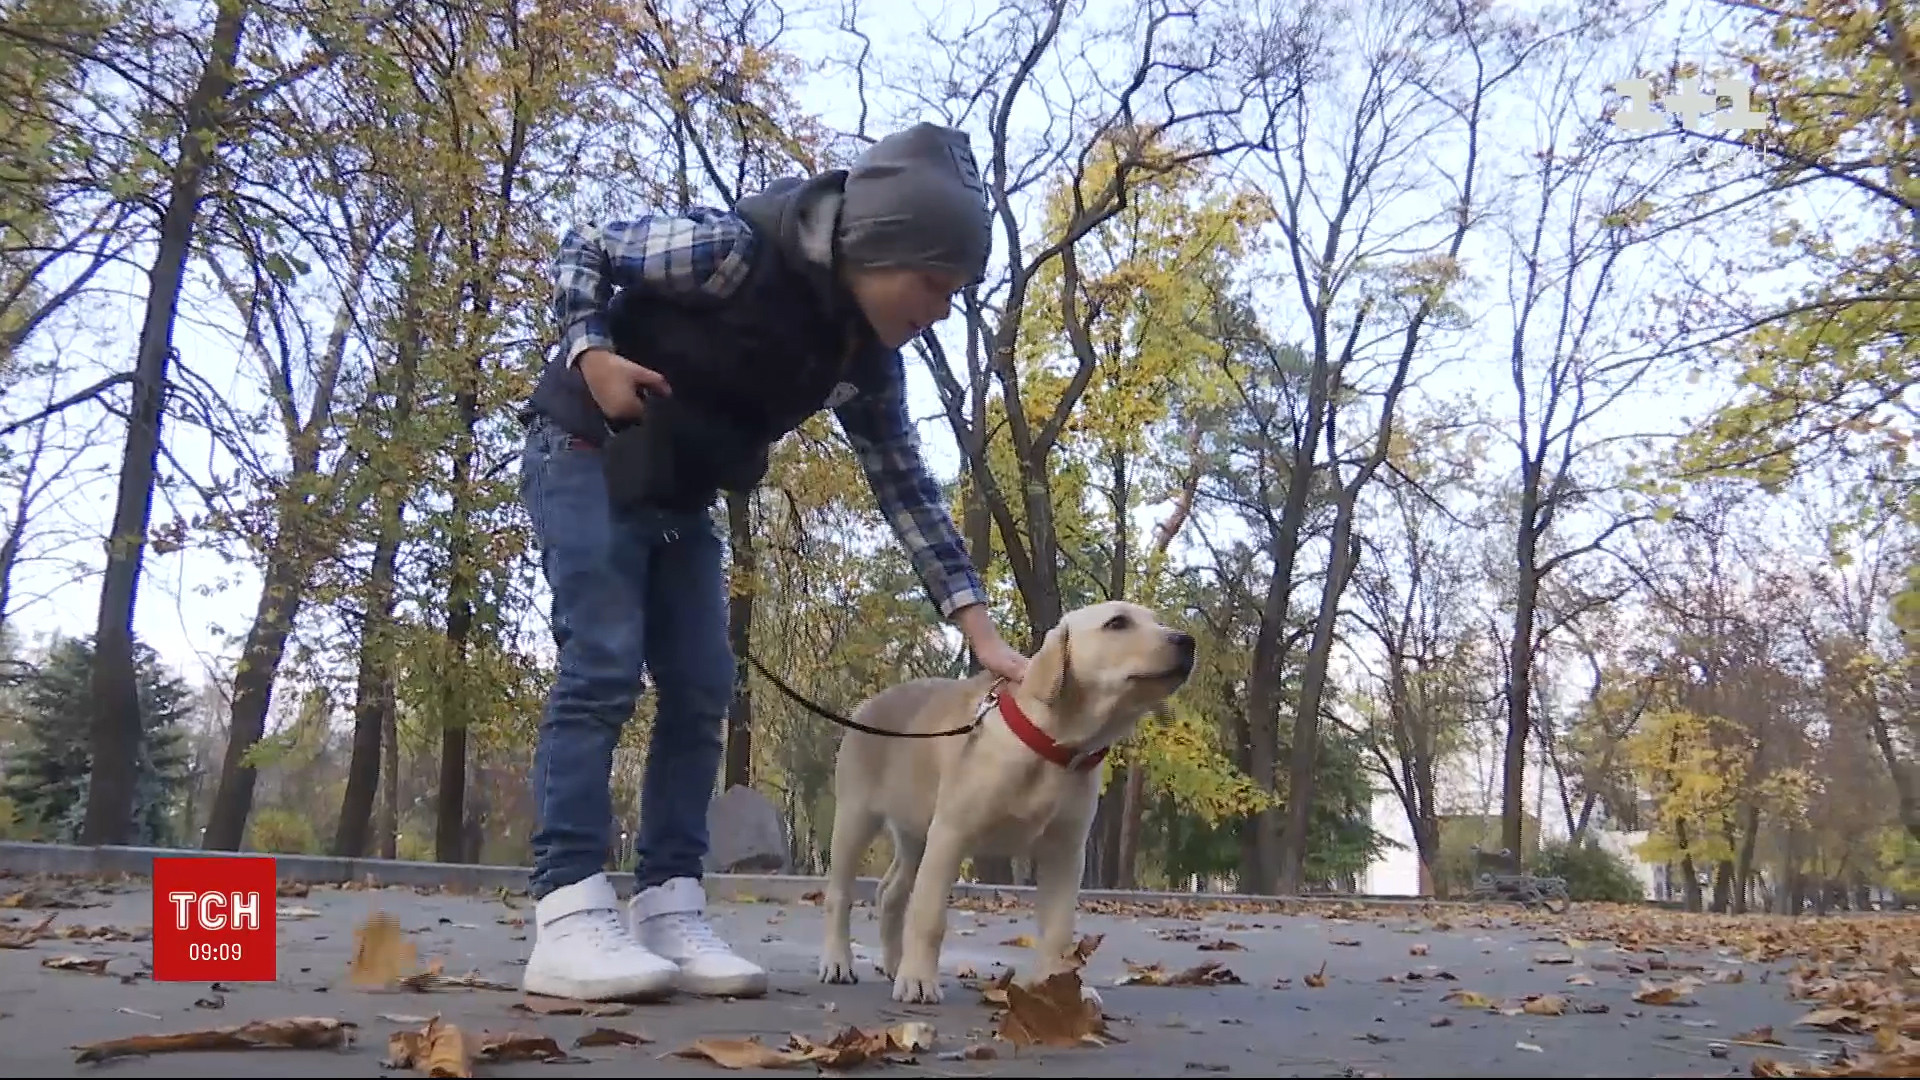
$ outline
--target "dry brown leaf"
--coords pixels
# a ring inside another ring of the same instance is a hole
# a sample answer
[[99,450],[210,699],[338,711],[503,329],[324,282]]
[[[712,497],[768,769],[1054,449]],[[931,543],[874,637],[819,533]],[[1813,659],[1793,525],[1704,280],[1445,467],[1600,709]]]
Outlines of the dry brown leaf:
[[737,1039],[721,1038],[703,1038],[686,1047],[674,1052],[674,1056],[695,1059],[704,1059],[727,1069],[777,1069],[798,1067],[812,1060],[808,1053],[799,1050],[779,1049],[765,1045],[756,1038]]
[[1241,984],[1242,980],[1220,961],[1208,961],[1176,972],[1169,972],[1157,963],[1144,965],[1128,964],[1129,972],[1119,980],[1119,985],[1138,985],[1164,987],[1179,987],[1233,985]]
[[1429,955],[1429,945],[1422,943],[1415,943],[1409,947],[1409,954],[1413,956],[1420,957]]
[[1772,1025],[1764,1025],[1748,1031],[1738,1034],[1734,1037],[1734,1041],[1744,1043],[1775,1045],[1785,1045],[1775,1037]]
[[109,958],[88,957],[77,955],[63,955],[42,959],[41,967],[55,970],[83,972],[88,974],[103,975],[108,974]]
[[464,1033],[456,1026],[445,1024],[436,1016],[420,1029],[393,1032],[389,1037],[386,1067],[400,1069],[414,1069],[430,1077],[472,1077],[473,1051]]
[[1649,980],[1642,980],[1632,996],[1633,1001],[1641,1004],[1655,1006],[1671,1006],[1693,1004],[1690,997],[1691,987],[1684,982],[1670,983],[1656,983]]
[[1246,947],[1239,943],[1225,938],[1221,938],[1210,942],[1198,944],[1198,951],[1246,951]]
[[1453,989],[1443,996],[1442,1001],[1454,1002],[1465,1008],[1486,1009],[1494,1008],[1494,1000],[1478,992],[1462,989]]
[[1814,1027],[1840,1034],[1857,1035],[1866,1033],[1873,1025],[1869,1018],[1854,1010],[1838,1007],[1826,1007],[1812,1011],[1795,1022],[1796,1026]]
[[631,1006],[613,1003],[588,1002],[530,994],[511,1006],[512,1010],[539,1015],[581,1015],[598,1018],[612,1018],[630,1015],[633,1010]]
[[1744,971],[1737,969],[1716,969],[1709,977],[1710,981],[1716,984],[1738,984],[1744,982]]
[[1327,984],[1326,969],[1327,964],[1325,960],[1316,972],[1307,974],[1303,979],[1305,985],[1311,988],[1325,988]]
[[417,992],[452,989],[471,989],[507,992],[518,992],[520,987],[501,981],[484,978],[476,972],[470,972],[463,975],[447,975],[440,971],[440,961],[435,960],[428,970],[402,976],[398,981],[398,985],[405,989]]
[[995,1035],[1017,1046],[1041,1045],[1061,1047],[1089,1043],[1102,1046],[1111,1036],[1106,1028],[1100,1005],[1084,999],[1082,982],[1077,971],[1055,973],[1031,988],[1010,981],[1006,987],[1007,1009],[998,1017]]
[[48,929],[57,917],[57,912],[46,915],[39,923],[20,925],[12,925],[0,927],[0,948],[13,949],[22,949],[49,935]]
[[349,964],[350,980],[354,985],[364,987],[384,987],[394,985],[407,976],[416,973],[419,964],[417,951],[413,943],[404,936],[397,918],[389,913],[378,910],[355,930],[355,950]]
[[914,1023],[878,1032],[868,1032],[856,1027],[846,1027],[822,1043],[797,1034],[790,1035],[789,1050],[804,1054],[807,1060],[825,1070],[850,1070],[873,1062],[912,1063],[916,1045],[921,1042],[931,1046],[932,1030],[929,1024]]
[[563,1063],[580,1060],[568,1054],[549,1036],[512,1032],[502,1035],[483,1033],[476,1054],[479,1059],[491,1063],[527,1061],[539,1061],[549,1063]]
[[1084,966],[1104,940],[1104,934],[1089,934],[1079,938],[1062,958],[1076,969]]
[[1544,965],[1568,965],[1574,963],[1574,958],[1571,953],[1561,952],[1543,952],[1535,954],[1532,958],[1533,963]]
[[1003,946],[1025,948],[1036,948],[1036,942],[1030,935],[1022,934],[999,943]]
[[351,1044],[357,1026],[351,1022],[328,1017],[292,1017],[260,1021],[235,1026],[175,1033],[139,1035],[76,1046],[76,1063],[102,1062],[118,1058],[162,1053],[244,1049],[340,1049]]
[[1566,999],[1558,995],[1547,994],[1530,997],[1523,1005],[1521,1011],[1528,1015],[1541,1016],[1562,1016],[1567,1012],[1568,1004]]
[[636,1046],[651,1043],[652,1039],[643,1035],[619,1029],[603,1027],[598,1027],[578,1038],[574,1044],[575,1048],[583,1048],[607,1046]]
[[1337,938],[1332,940],[1332,945],[1347,947],[1356,947],[1360,946],[1361,942],[1355,939],[1347,938]]
[[1591,987],[1596,985],[1595,981],[1591,976],[1584,974],[1575,974],[1570,976],[1566,979],[1566,983],[1570,985],[1586,987]]

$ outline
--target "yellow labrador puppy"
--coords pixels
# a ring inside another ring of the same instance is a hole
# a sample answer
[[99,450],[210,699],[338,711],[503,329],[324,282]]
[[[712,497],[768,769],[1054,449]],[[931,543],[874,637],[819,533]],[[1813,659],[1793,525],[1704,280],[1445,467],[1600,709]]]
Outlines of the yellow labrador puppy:
[[1085,847],[1098,800],[1101,763],[1108,748],[1131,734],[1143,716],[1186,682],[1195,664],[1195,639],[1162,623],[1140,604],[1101,602],[1069,613],[1047,635],[1021,685],[1001,687],[990,673],[963,679],[922,678],[887,689],[864,702],[852,720],[889,732],[940,732],[978,723],[969,734],[935,738],[901,738],[848,730],[840,744],[835,773],[836,806],[826,898],[827,929],[818,970],[822,983],[855,983],[849,924],[855,870],[883,824],[891,835],[894,854],[879,891],[882,974],[892,978],[895,1001],[929,1003],[941,1001],[939,961],[951,888],[968,856],[1031,857],[1037,882],[1037,980],[1063,969],[1073,935]]

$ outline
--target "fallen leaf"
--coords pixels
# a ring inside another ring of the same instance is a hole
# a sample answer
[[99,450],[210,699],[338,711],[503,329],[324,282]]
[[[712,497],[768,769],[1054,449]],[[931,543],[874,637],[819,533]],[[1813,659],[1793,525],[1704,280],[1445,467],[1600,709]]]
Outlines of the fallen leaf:
[[1527,1014],[1537,1016],[1563,1016],[1568,1008],[1567,1000],[1561,996],[1548,994],[1529,998],[1522,1006],[1522,1011]]
[[1427,956],[1429,953],[1429,946],[1423,943],[1415,943],[1409,947],[1409,954],[1416,957]]
[[1868,1018],[1853,1010],[1839,1007],[1817,1009],[1796,1021],[1795,1026],[1815,1027],[1839,1034],[1857,1035],[1865,1034],[1870,1024]]
[[1349,947],[1356,947],[1360,946],[1361,942],[1355,939],[1347,938],[1332,939],[1331,944],[1338,946]]
[[1596,985],[1595,980],[1590,976],[1583,974],[1575,974],[1566,979],[1566,984],[1585,987],[1591,987]]
[[[791,1035],[789,1049],[806,1055],[807,1060],[822,1069],[839,1071],[852,1069],[877,1061],[905,1064],[914,1062],[912,1049],[894,1040],[892,1031],[870,1032],[851,1026],[841,1030],[824,1042],[817,1042],[798,1034]],[[926,1030],[927,1040],[931,1041],[931,1027],[924,1024],[913,1025]]]
[[1211,942],[1203,943],[1198,946],[1199,951],[1246,951],[1245,947],[1237,942],[1222,938]]
[[108,966],[111,961],[107,958],[88,957],[77,955],[63,955],[44,959],[40,962],[42,967],[56,970],[84,972],[89,974],[104,975],[108,974]]
[[1327,986],[1326,969],[1326,963],[1325,960],[1315,973],[1310,973],[1303,977],[1303,982],[1310,988],[1323,988]]
[[1144,965],[1128,964],[1129,971],[1117,981],[1116,985],[1136,985],[1169,987],[1236,985],[1243,981],[1220,961],[1207,961],[1176,972],[1168,972],[1158,963]]
[[1716,984],[1738,984],[1744,982],[1744,971],[1737,969],[1718,969],[1709,974],[1710,981]]
[[510,1007],[515,1011],[544,1015],[581,1015],[599,1018],[610,1018],[628,1016],[633,1011],[631,1006],[621,1004],[589,1002],[536,995],[528,995]]
[[1003,946],[1025,948],[1036,948],[1036,943],[1030,935],[1022,934],[999,943]]
[[[997,1020],[995,1035],[1017,1046],[1073,1046],[1086,1042],[1101,1046],[1109,1037],[1100,1006],[1084,998],[1082,982],[1077,971],[1067,971],[1054,974],[1031,988],[1009,981],[1006,987],[1007,1007]],[[1210,969],[1216,965],[1201,965]]]
[[280,919],[288,919],[295,920],[320,917],[321,913],[309,907],[301,906],[286,906],[276,908],[276,917]]
[[1543,1048],[1535,1044],[1522,1041],[1515,1043],[1515,1048],[1523,1051],[1535,1053],[1544,1053]]
[[548,1036],[511,1032],[503,1035],[483,1034],[475,1055],[481,1060],[491,1063],[529,1061],[540,1061],[548,1063],[563,1063],[576,1060],[562,1049],[554,1039]]
[[395,1031],[389,1037],[386,1067],[399,1069],[413,1068],[430,1077],[472,1077],[472,1050],[464,1033],[456,1026],[443,1024],[437,1016],[419,1030]]
[[1636,1003],[1655,1006],[1669,1006],[1692,1004],[1690,997],[1690,987],[1684,983],[1671,983],[1661,984],[1643,979],[1631,997]]
[[1477,992],[1463,989],[1450,990],[1441,1000],[1458,1003],[1462,1008],[1487,1009],[1494,1007],[1494,1001],[1490,998]]
[[1742,1043],[1773,1045],[1784,1045],[1780,1040],[1776,1038],[1771,1025],[1763,1025],[1749,1031],[1738,1034],[1734,1037],[1734,1041]]
[[437,970],[439,966],[437,960],[430,970],[418,972],[401,977],[397,983],[404,989],[420,992],[449,989],[472,989],[508,992],[517,992],[521,988],[512,984],[482,977],[476,971],[461,975],[448,975]]
[[636,1046],[651,1043],[653,1040],[645,1036],[619,1029],[598,1027],[578,1038],[574,1044],[575,1048],[583,1048],[607,1046]]
[[50,913],[37,923],[26,925],[11,925],[0,927],[0,948],[13,949],[27,948],[40,939],[49,936],[48,929],[57,917],[57,913]]
[[415,973],[418,966],[418,955],[415,946],[403,935],[397,918],[388,912],[375,912],[355,930],[355,950],[349,964],[349,976],[354,985],[364,987],[382,987],[394,985],[408,975]]
[[1574,958],[1571,953],[1559,952],[1544,952],[1535,954],[1532,958],[1533,963],[1544,965],[1566,965],[1574,963]]
[[76,1046],[76,1063],[102,1062],[118,1058],[172,1052],[189,1052],[238,1049],[330,1049],[351,1045],[356,1025],[336,1018],[314,1017],[292,1017],[260,1021],[230,1027],[165,1034],[146,1034]]
[[215,1010],[224,1008],[226,1003],[225,994],[215,993],[209,997],[195,999],[194,1007]]
[[811,1059],[806,1052],[766,1046],[757,1039],[702,1038],[687,1047],[674,1051],[674,1056],[695,1059],[704,1059],[727,1069],[769,1069],[792,1068],[808,1063]]

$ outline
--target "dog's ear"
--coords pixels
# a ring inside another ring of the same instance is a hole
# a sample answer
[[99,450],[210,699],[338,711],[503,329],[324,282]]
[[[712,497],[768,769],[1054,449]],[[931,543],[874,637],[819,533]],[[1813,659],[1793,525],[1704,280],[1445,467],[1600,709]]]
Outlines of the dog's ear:
[[1071,664],[1070,631],[1063,621],[1045,636],[1041,647],[1030,661],[1028,671],[1022,685],[1033,697],[1050,705],[1058,703],[1067,691]]

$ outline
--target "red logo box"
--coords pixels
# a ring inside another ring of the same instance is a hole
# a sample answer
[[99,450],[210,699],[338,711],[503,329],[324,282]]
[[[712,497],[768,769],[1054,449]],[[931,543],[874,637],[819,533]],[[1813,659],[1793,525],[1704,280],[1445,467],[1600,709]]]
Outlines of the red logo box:
[[277,980],[276,863],[272,857],[170,857],[153,859],[153,978],[157,981],[273,982]]

